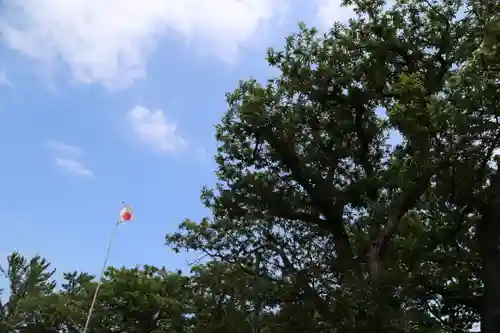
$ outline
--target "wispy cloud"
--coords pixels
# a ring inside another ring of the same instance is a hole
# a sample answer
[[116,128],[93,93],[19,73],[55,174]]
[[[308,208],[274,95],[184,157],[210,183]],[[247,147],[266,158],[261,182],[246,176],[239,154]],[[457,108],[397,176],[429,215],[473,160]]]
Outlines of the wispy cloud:
[[8,86],[12,86],[12,85],[5,71],[0,71],[0,87],[1,85]]
[[141,106],[137,106],[127,113],[126,119],[136,137],[141,143],[150,147],[157,152],[167,153],[181,150],[187,145],[185,140],[178,131],[176,123],[170,122],[167,119],[163,111],[161,110],[152,111]]
[[110,87],[127,86],[144,76],[146,57],[161,37],[171,35],[176,38],[180,37],[188,44],[217,55],[227,60],[232,60],[238,54],[240,47],[247,45],[249,40],[257,36],[257,32],[281,12],[283,7],[289,0],[218,0],[216,7],[213,0],[180,0],[176,1],[154,0],[24,0],[5,0],[2,4],[2,21],[0,21],[0,30],[7,45],[33,58],[49,62],[59,58],[67,63],[77,79],[85,83],[101,83]]
[[52,151],[54,154],[55,163],[58,167],[75,175],[84,177],[89,178],[94,178],[94,173],[80,160],[83,154],[83,150],[79,147],[74,146],[66,143],[54,140],[48,140],[44,142],[43,141],[43,145]]
[[55,152],[59,154],[65,155],[69,155],[75,157],[82,155],[82,149],[78,147],[54,140],[48,140],[43,143],[44,145]]
[[67,158],[60,157],[56,157],[55,161],[56,161],[57,166],[73,174],[89,178],[93,178],[94,177],[94,173],[89,169],[81,162],[80,161]]

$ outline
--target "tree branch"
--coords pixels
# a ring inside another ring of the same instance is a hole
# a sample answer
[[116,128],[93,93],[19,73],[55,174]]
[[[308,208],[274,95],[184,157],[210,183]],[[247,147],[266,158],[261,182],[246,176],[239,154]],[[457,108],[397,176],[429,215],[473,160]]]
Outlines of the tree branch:
[[331,310],[328,302],[321,298],[309,284],[309,280],[303,273],[298,271],[293,265],[284,251],[280,246],[279,242],[273,235],[268,232],[265,232],[265,235],[269,242],[272,249],[276,252],[283,262],[284,265],[287,270],[294,274],[300,286],[308,296],[309,296],[316,306],[319,313],[323,316],[325,320],[332,322],[337,322],[337,318],[338,314],[334,314]]
[[343,202],[337,196],[331,187],[325,185],[323,180],[318,176],[303,169],[303,163],[291,147],[285,142],[277,138],[268,127],[261,127],[261,132],[262,136],[279,155],[283,164],[289,168],[297,182],[301,185],[311,198],[316,206],[326,218],[324,223],[316,224],[320,227],[332,233],[335,242],[335,246],[341,262],[346,264],[351,262],[354,257],[349,238],[343,223]]
[[370,270],[371,274],[378,274],[379,263],[384,257],[391,239],[398,228],[402,217],[410,210],[414,207],[418,200],[428,187],[431,175],[428,171],[425,176],[415,180],[414,185],[405,190],[395,198],[389,207],[387,218],[384,225],[373,240],[368,252],[368,262],[370,266]]

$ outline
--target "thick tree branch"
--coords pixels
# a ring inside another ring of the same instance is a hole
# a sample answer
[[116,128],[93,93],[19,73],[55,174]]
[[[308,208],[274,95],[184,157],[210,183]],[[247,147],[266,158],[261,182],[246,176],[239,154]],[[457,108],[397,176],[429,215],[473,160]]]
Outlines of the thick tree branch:
[[442,286],[433,285],[427,281],[425,277],[421,276],[418,282],[427,292],[421,296],[439,295],[446,301],[457,304],[460,304],[468,307],[476,311],[479,311],[480,304],[480,300],[481,296],[467,295],[460,293],[453,292],[449,290]]
[[279,209],[273,208],[272,211],[276,216],[286,219],[294,221],[301,221],[309,223],[316,225],[322,229],[325,230],[329,228],[329,222],[319,217],[312,214],[290,210],[288,211],[284,209]]
[[414,181],[413,185],[406,189],[392,201],[389,207],[386,220],[384,225],[373,240],[368,252],[368,261],[371,273],[375,275],[378,273],[379,263],[384,257],[390,241],[399,226],[402,217],[410,210],[414,207],[422,195],[428,188],[431,175],[429,171],[425,175]]
[[328,302],[319,296],[314,289],[310,286],[308,278],[301,272],[298,271],[291,262],[288,257],[284,251],[280,246],[279,242],[273,235],[266,231],[265,235],[271,247],[281,259],[286,269],[295,276],[299,285],[304,291],[308,297],[310,297],[316,306],[319,313],[323,316],[325,320],[335,323],[338,319],[337,318],[338,314],[336,315],[332,312]]
[[334,239],[337,252],[341,262],[346,263],[352,262],[353,256],[350,240],[343,223],[343,204],[332,188],[325,184],[323,180],[318,175],[308,172],[302,167],[303,163],[288,143],[276,137],[268,127],[261,127],[262,136],[279,155],[284,165],[290,169],[297,182],[301,185],[311,198],[318,209],[326,218],[326,222],[317,225],[332,233]]
[[366,113],[366,108],[361,105],[357,105],[355,109],[355,125],[358,138],[360,143],[360,148],[358,153],[357,151],[357,157],[360,162],[362,167],[365,172],[367,177],[373,177],[374,169],[369,157],[371,141],[371,138],[368,136],[364,127],[364,117]]

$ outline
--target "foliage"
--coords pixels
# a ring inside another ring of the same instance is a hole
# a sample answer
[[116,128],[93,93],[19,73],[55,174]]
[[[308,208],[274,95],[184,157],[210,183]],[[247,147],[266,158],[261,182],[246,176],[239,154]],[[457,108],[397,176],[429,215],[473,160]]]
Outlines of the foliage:
[[[448,330],[456,332],[468,331],[481,316],[483,331],[496,332],[500,329],[498,283],[498,231],[491,220],[483,223],[486,212],[495,216],[497,207],[488,203],[495,197],[496,162],[493,154],[498,147],[500,135],[496,111],[499,98],[498,33],[499,7],[476,1],[445,1],[437,3],[411,0],[398,2],[390,9],[384,11],[382,1],[355,1],[360,16],[346,26],[336,25],[323,36],[301,24],[300,32],[289,37],[283,51],[268,50],[268,63],[280,70],[281,75],[262,84],[253,79],[242,81],[233,93],[227,95],[228,109],[217,128],[217,139],[220,143],[217,157],[219,182],[215,189],[204,189],[202,199],[213,212],[213,219],[200,222],[185,221],[181,226],[182,231],[167,237],[168,243],[188,249],[202,251],[214,258],[246,267],[262,257],[262,268],[257,275],[280,285],[282,291],[280,309],[284,308],[287,299],[308,299],[311,319],[318,315],[329,330],[341,332],[391,332]],[[491,274],[486,278],[480,273],[489,257],[491,261]],[[482,222],[490,240],[477,243]],[[487,305],[481,313],[477,298],[482,292]],[[402,137],[400,143],[391,138],[395,132]]]
[[[268,50],[267,61],[281,73],[263,84],[253,79],[240,82],[235,91],[227,95],[228,109],[215,131],[219,146],[216,156],[218,182],[215,188],[203,188],[202,200],[212,213],[211,218],[184,221],[177,232],[165,236],[167,244],[175,251],[185,249],[202,253],[209,261],[192,267],[191,274],[168,273],[165,268],[145,267],[107,269],[89,332],[152,332],[283,333],[295,330],[312,333],[335,332],[466,332],[480,320],[483,333],[500,333],[500,225],[499,158],[495,156],[500,144],[500,128],[498,118],[500,63],[500,7],[491,2],[472,0],[398,0],[389,8],[380,0],[346,0],[346,4],[355,5],[358,16],[346,25],[335,24],[324,36],[301,23],[298,32],[287,38],[284,50]],[[14,252],[2,273],[9,281],[8,299],[0,307],[0,332],[81,332],[97,284],[94,277],[82,272],[64,273],[64,282],[57,291],[49,263],[39,256],[29,260]]]

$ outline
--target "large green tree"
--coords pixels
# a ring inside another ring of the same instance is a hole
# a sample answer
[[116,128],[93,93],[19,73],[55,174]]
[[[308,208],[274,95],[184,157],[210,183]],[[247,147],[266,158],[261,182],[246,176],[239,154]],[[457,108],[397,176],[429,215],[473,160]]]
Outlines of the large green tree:
[[[500,333],[500,263],[495,151],[499,146],[498,104],[499,100],[499,5],[492,2],[451,0],[442,1],[400,0],[387,10],[382,1],[346,1],[355,6],[358,16],[346,26],[337,24],[323,36],[301,24],[300,32],[288,38],[283,51],[269,50],[267,60],[282,73],[264,84],[252,79],[241,82],[236,90],[227,96],[228,110],[217,128],[217,139],[220,144],[216,158],[218,182],[216,189],[204,189],[202,198],[213,213],[213,219],[195,223],[189,220],[180,225],[184,231],[166,236],[169,244],[202,251],[213,257],[246,268],[262,260],[261,270],[247,269],[247,273],[275,282],[282,288],[280,309],[290,302],[310,303],[302,312],[306,318],[317,318],[332,330],[342,332],[448,331],[465,332],[480,318],[483,332]],[[394,132],[402,137],[398,142],[394,138]]]

